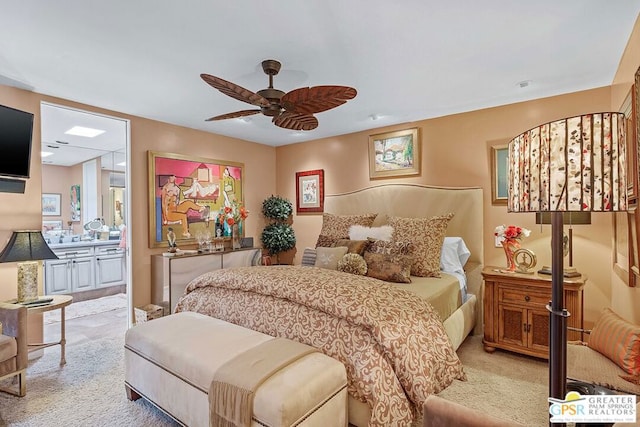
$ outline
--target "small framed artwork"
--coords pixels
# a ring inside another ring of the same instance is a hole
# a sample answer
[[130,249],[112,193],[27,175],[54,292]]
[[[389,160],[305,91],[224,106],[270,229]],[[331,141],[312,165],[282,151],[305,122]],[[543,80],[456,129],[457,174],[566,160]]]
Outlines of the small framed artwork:
[[53,193],[42,193],[42,216],[61,216],[61,194]]
[[75,222],[79,222],[81,217],[81,208],[80,189],[80,185],[76,184],[70,187],[70,199],[71,217],[71,221]]
[[297,213],[319,213],[323,212],[324,206],[324,170],[311,170],[296,173],[296,209]]
[[54,220],[52,221],[43,221],[42,224],[42,229],[43,233],[50,232],[56,230],[61,230],[62,228],[62,221],[60,220]]
[[492,197],[492,204],[497,205],[506,205],[508,196],[508,182],[507,178],[508,170],[508,145],[491,146],[492,165],[491,170],[491,175],[492,185],[491,189]]
[[368,145],[369,153],[369,169],[370,179],[403,176],[420,175],[420,144],[418,128],[409,129],[379,134],[370,136]]

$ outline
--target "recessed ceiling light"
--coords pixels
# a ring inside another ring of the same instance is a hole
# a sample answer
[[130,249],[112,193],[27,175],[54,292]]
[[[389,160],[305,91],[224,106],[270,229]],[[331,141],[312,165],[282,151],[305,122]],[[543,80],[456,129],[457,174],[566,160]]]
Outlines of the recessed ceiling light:
[[523,80],[525,81],[521,81],[516,84],[519,88],[525,88],[532,84],[532,80]]
[[368,117],[370,117],[370,119],[374,121],[380,119],[382,116],[378,114],[372,114]]
[[41,157],[44,158],[54,154],[55,153],[51,152],[41,151]]
[[126,161],[124,161],[119,163],[118,162],[117,166],[124,166],[122,167],[126,166]]
[[73,135],[78,136],[88,137],[92,138],[106,132],[103,130],[79,126],[75,126],[65,132],[65,134]]

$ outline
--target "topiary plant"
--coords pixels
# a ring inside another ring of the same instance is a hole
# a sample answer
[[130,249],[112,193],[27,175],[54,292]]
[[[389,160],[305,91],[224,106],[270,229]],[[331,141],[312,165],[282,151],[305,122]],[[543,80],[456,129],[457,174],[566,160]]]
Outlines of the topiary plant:
[[262,210],[263,215],[267,218],[272,220],[279,221],[286,221],[290,217],[293,212],[292,203],[286,199],[279,196],[273,195],[263,201]]
[[294,248],[296,243],[295,234],[293,228],[287,222],[293,211],[293,207],[291,202],[279,196],[272,195],[263,201],[262,212],[264,216],[268,219],[269,223],[264,229],[261,236],[261,240],[264,248],[268,250],[270,255],[278,257],[278,254]]

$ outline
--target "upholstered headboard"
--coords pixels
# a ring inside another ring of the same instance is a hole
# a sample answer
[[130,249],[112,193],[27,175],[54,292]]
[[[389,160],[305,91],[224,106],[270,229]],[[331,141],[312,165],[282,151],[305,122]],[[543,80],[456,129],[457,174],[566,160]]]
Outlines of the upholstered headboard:
[[339,214],[352,214],[375,213],[403,217],[429,217],[451,213],[455,213],[447,228],[447,236],[458,236],[463,238],[471,253],[469,263],[482,264],[484,259],[483,248],[483,198],[482,189],[475,187],[453,188],[428,186],[413,184],[383,184],[347,193],[325,196],[324,211],[328,213]]

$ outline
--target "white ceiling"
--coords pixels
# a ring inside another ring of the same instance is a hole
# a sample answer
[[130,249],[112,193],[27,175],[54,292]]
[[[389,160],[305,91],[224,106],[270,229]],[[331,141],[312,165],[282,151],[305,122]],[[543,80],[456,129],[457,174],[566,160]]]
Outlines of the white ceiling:
[[[281,0],[275,1],[169,0],[32,0],[28,1],[3,1],[0,17],[0,82],[116,111],[275,146],[593,88],[610,85],[640,9],[640,0],[535,0],[440,0]],[[248,123],[237,119],[205,123],[204,118],[253,107],[213,90],[198,77],[202,72],[215,75],[256,92],[268,86],[268,78],[261,70],[260,61],[273,58],[282,62],[282,69],[273,86],[286,92],[299,87],[328,84],[356,87],[358,97],[335,109],[317,114],[319,128],[303,133],[277,128],[263,115],[254,115]],[[529,81],[523,89],[518,83]]]

